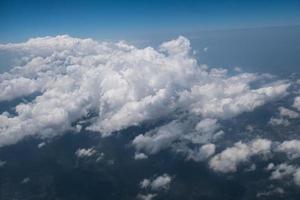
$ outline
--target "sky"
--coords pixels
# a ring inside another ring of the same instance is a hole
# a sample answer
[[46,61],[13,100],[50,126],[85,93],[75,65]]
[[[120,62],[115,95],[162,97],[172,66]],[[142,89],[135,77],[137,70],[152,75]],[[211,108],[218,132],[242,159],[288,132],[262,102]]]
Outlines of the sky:
[[0,0],[0,22],[1,26],[0,35],[0,42],[2,43],[23,41],[33,37],[52,35],[68,34],[77,37],[91,37],[95,39],[123,39],[145,37],[157,34],[165,34],[174,33],[183,34],[187,32],[196,32],[200,30],[233,29],[273,26],[287,26],[300,24],[300,0],[258,0],[248,1],[226,0],[196,1],[188,0],[184,1],[172,0],[138,0],[127,1],[121,0],[110,1],[78,0],[74,1],[68,0],[54,0],[50,1],[36,0],[30,0],[26,1],[18,0]]

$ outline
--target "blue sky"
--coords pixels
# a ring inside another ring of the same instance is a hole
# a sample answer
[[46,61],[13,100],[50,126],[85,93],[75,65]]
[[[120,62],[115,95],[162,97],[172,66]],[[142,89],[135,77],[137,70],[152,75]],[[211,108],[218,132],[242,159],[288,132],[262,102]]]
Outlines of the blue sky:
[[224,0],[196,1],[186,0],[182,1],[174,0],[143,0],[119,1],[57,0],[48,1],[38,0],[0,0],[0,23],[2,27],[0,31],[0,43],[22,41],[32,37],[50,35],[67,34],[78,37],[91,37],[97,39],[124,39],[157,34],[177,33],[182,34],[186,32],[194,32],[202,30],[246,28],[252,27],[279,26],[300,25],[300,1],[290,0],[254,0],[250,1]]

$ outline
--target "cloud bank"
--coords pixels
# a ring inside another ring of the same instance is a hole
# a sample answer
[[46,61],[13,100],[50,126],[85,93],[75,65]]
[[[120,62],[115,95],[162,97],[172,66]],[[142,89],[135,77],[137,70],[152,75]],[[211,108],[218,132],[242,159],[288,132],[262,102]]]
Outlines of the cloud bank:
[[[186,133],[180,129],[172,131],[171,126],[182,126],[180,120],[174,121],[171,125],[151,136],[143,135],[137,137],[133,142],[139,150],[143,149],[150,153],[156,153],[162,149],[161,143],[166,146],[178,139],[197,138],[197,133],[204,134],[208,139],[218,127],[217,120],[230,118],[238,115],[243,112],[248,112],[267,102],[285,95],[290,84],[284,81],[270,82],[252,88],[250,84],[264,77],[256,74],[242,73],[230,76],[225,69],[208,68],[200,65],[192,54],[189,40],[181,36],[176,39],[161,44],[158,49],[148,47],[141,49],[123,42],[112,43],[108,42],[98,42],[91,39],[85,39],[73,38],[67,35],[63,36],[34,38],[22,43],[0,44],[0,51],[14,55],[16,60],[16,65],[10,71],[0,75],[0,101],[8,101],[33,94],[33,100],[18,104],[15,108],[15,113],[1,113],[0,118],[0,147],[15,143],[27,136],[46,138],[61,134],[68,130],[74,130],[82,119],[88,119],[89,124],[85,129],[98,132],[104,136],[150,120],[157,120],[181,113],[201,119],[198,125],[192,128],[194,132],[183,137],[181,136]],[[151,145],[153,141],[159,142],[156,146]]]

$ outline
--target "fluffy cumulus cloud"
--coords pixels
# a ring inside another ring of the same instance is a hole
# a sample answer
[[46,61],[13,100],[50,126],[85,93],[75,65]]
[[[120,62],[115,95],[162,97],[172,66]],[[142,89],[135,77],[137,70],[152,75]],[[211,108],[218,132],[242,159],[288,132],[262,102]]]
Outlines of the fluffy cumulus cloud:
[[[226,70],[201,67],[192,54],[189,40],[182,36],[164,43],[157,49],[150,47],[140,49],[125,42],[112,43],[108,42],[98,42],[91,39],[83,39],[73,38],[67,35],[63,36],[34,38],[22,43],[0,45],[0,51],[16,56],[15,65],[11,70],[0,75],[0,101],[7,101],[26,96],[32,96],[33,100],[23,102],[15,107],[15,113],[1,113],[0,118],[0,146],[13,144],[27,136],[35,136],[43,138],[51,137],[72,129],[76,131],[76,123],[83,119],[89,119],[88,126],[83,128],[98,132],[105,136],[128,127],[137,125],[150,120],[157,120],[178,113],[183,113],[200,118],[207,119],[198,124],[193,134],[185,137],[201,140],[196,133],[200,133],[209,138],[214,130],[218,128],[217,120],[231,118],[243,112],[251,111],[269,101],[284,96],[289,84],[283,81],[269,82],[256,87],[251,86],[252,82],[262,78],[260,75],[245,73],[229,76]],[[145,149],[151,153],[159,152],[162,147],[149,145],[152,140],[168,146],[170,142],[178,139],[178,135],[185,132],[166,127],[152,136],[145,135],[137,137],[134,143],[138,149]]]
[[295,158],[299,158],[300,156],[300,140],[288,140],[290,141],[285,141],[279,145],[277,149],[278,151],[286,153],[289,157],[293,159]]
[[164,174],[155,178],[149,179],[145,179],[141,181],[140,186],[140,187],[146,189],[144,188],[149,188],[154,191],[165,189],[168,189],[173,178],[169,175],[168,174]]
[[273,170],[270,177],[271,180],[275,180],[290,179],[296,184],[294,185],[300,186],[300,167],[298,167],[284,163],[278,165],[277,166],[273,165],[272,164],[271,168],[269,164],[268,169],[269,170]]
[[206,159],[212,156],[215,152],[215,148],[216,148],[214,144],[208,143],[209,144],[205,144],[201,146],[198,150],[193,150],[189,151],[189,155],[188,153],[187,159],[191,159],[195,161],[201,161]]
[[285,178],[286,177],[293,174],[294,172],[295,174],[296,168],[294,166],[286,164],[287,163],[284,163],[274,167],[275,170],[272,173],[270,179],[276,180]]
[[279,116],[275,117],[271,117],[269,124],[273,126],[288,126],[290,125],[290,121],[287,119],[294,119],[299,117],[299,113],[292,110],[288,109],[284,107],[279,107]]
[[139,160],[146,159],[149,157],[145,154],[143,153],[135,153],[134,158],[135,160]]
[[239,164],[249,161],[250,157],[256,155],[261,155],[270,153],[271,149],[271,146],[272,142],[268,140],[264,139],[257,139],[248,143],[244,143],[240,142],[235,143],[233,147],[229,147],[220,153],[216,155],[210,160],[209,164],[210,168],[214,170],[215,171],[225,173],[231,172],[235,172],[236,171]]
[[296,185],[300,186],[300,168],[298,168],[295,172],[293,176],[294,181]]
[[173,122],[158,128],[143,135],[143,134],[138,135],[132,142],[135,147],[138,151],[144,151],[150,154],[154,154],[171,146],[173,142],[177,140],[182,134],[183,130],[181,126],[177,122],[173,121]]
[[295,107],[299,112],[300,110],[300,96],[299,96],[295,98],[294,101],[293,107]]
[[299,117],[299,113],[289,109],[282,107],[279,108],[280,116],[285,117],[291,118],[291,119]]
[[[143,134],[141,134],[135,137],[132,143],[137,151],[136,155],[156,154],[157,153],[164,150],[169,149],[186,155],[186,158],[198,161],[204,160],[214,154],[215,150],[215,145],[208,142],[215,140],[214,139],[223,132],[218,131],[219,126],[216,124],[216,120],[208,119],[202,119],[199,123],[183,122],[176,120],[170,122],[165,125],[163,125]],[[190,148],[188,144],[194,144],[196,148]]]

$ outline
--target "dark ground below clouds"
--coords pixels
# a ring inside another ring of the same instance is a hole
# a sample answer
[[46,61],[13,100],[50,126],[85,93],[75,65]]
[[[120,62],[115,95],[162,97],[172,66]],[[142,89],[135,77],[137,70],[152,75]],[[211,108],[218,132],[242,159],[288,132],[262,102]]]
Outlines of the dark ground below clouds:
[[[297,200],[300,194],[300,190],[294,184],[283,181],[269,181],[270,172],[263,170],[269,162],[280,163],[285,160],[280,155],[266,161],[254,157],[257,167],[256,171],[245,172],[246,166],[241,165],[237,173],[229,174],[219,174],[211,171],[208,167],[206,162],[185,161],[181,155],[175,154],[166,150],[143,160],[133,160],[134,149],[130,144],[134,137],[152,127],[134,127],[112,137],[101,138],[99,134],[87,132],[75,133],[68,133],[46,142],[45,146],[39,149],[37,145],[42,141],[32,138],[28,138],[16,144],[0,149],[0,158],[8,162],[0,170],[0,200],[18,199],[27,200],[51,199],[62,200],[80,200],[101,199],[114,200],[125,199],[131,200],[141,193],[146,194],[152,191],[138,188],[140,181],[147,178],[166,173],[174,177],[169,190],[165,191],[160,191],[155,199],[173,200],[180,199],[192,200],[197,199],[217,200],[236,199],[257,199],[256,195],[260,192],[267,192],[279,186],[285,190],[285,194],[281,195],[262,196],[261,199],[286,199]],[[251,123],[263,128],[262,133],[269,132],[268,125],[263,126],[257,124],[260,120],[251,113],[246,113],[240,116],[240,121],[222,122],[222,126],[228,124],[225,136],[219,147],[226,146],[240,140],[241,128],[246,124]],[[89,148],[94,146],[97,151],[105,154],[103,159],[96,162],[97,155],[85,158],[77,158],[74,154],[78,148]],[[266,106],[257,109],[255,113],[259,116],[270,108]],[[21,183],[25,177],[30,177],[29,183]],[[265,123],[263,117],[260,123]],[[295,126],[300,124],[295,122]]]

